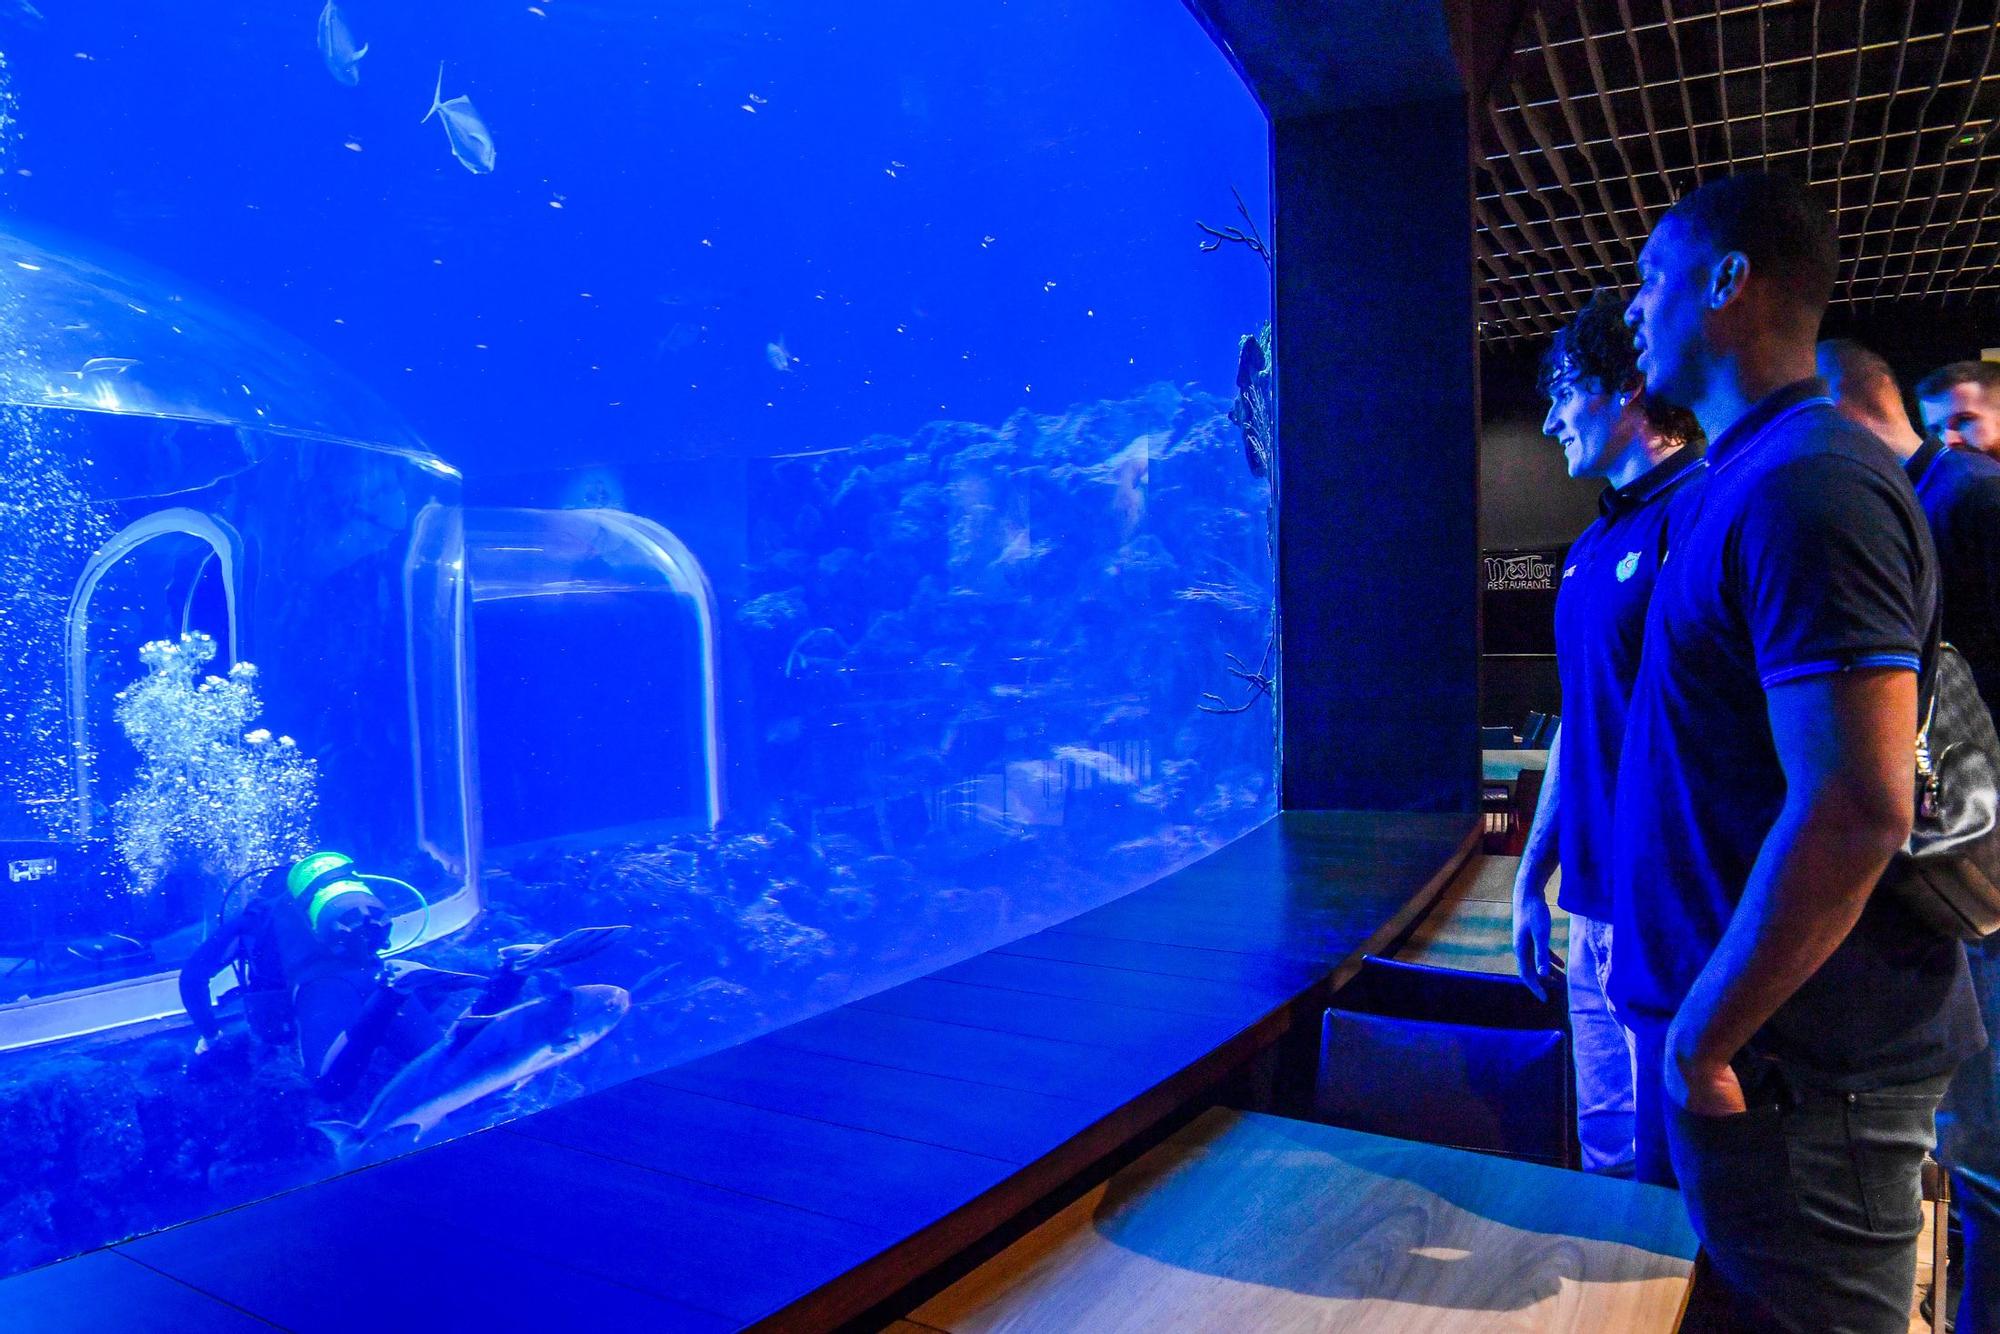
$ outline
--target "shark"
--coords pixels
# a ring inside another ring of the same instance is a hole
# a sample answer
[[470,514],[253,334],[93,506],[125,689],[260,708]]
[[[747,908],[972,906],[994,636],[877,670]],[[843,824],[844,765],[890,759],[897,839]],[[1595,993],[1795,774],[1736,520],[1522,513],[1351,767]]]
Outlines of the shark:
[[583,985],[489,1015],[464,1015],[446,1036],[410,1063],[381,1090],[359,1123],[330,1120],[313,1123],[331,1141],[343,1167],[392,1144],[400,1150],[416,1146],[452,1113],[496,1092],[517,1087],[595,1045],[620,1023],[631,1006],[628,991],[612,985]]

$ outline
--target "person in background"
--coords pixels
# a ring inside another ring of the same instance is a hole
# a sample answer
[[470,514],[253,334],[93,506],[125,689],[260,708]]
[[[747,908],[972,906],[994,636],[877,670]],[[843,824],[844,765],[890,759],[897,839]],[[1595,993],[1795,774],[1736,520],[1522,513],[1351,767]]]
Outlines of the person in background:
[[1541,368],[1540,385],[1551,401],[1542,431],[1562,444],[1569,476],[1604,479],[1599,518],[1572,544],[1565,562],[1556,611],[1557,658],[1564,710],[1513,891],[1513,934],[1520,977],[1541,998],[1550,968],[1551,921],[1545,886],[1560,864],[1559,904],[1569,913],[1568,1002],[1572,1027],[1579,1143],[1587,1171],[1630,1176],[1633,1164],[1633,1050],[1629,1033],[1607,1001],[1604,989],[1611,958],[1609,867],[1615,771],[1653,584],[1670,544],[1672,516],[1696,488],[1704,465],[1692,442],[1700,433],[1691,415],[1645,395],[1618,297],[1598,292],[1554,339]]
[[1638,1039],[1637,1162],[1642,1180],[1678,1182],[1708,1263],[1684,1329],[1906,1331],[1921,1221],[1920,1170],[1949,1073],[1985,1043],[1960,944],[1929,931],[1877,882],[1912,828],[1918,669],[1937,606],[1936,556],[1915,494],[1892,453],[1838,413],[1815,374],[1815,343],[1839,262],[1830,216],[1796,181],[1760,172],[1713,180],[1679,201],[1654,228],[1638,259],[1640,285],[1627,310],[1648,394],[1691,409],[1711,442],[1699,513],[1681,530],[1656,586],[1617,781],[1612,998]]
[[[1964,654],[1990,711],[2000,699],[2000,462],[1969,451],[1948,449],[1934,436],[1927,438],[1913,428],[1891,368],[1880,356],[1852,341],[1832,340],[1818,345],[1819,372],[1833,390],[1839,412],[1879,437],[1902,462],[1929,522],[1940,564],[1944,639]],[[1990,1043],[1985,1054],[1964,1061],[1954,1076],[1938,1118],[1943,1157],[1954,1172],[1954,1192],[1967,1244],[1957,1327],[1969,1331],[2000,1331],[2000,1063],[2000,1049]],[[2000,938],[1968,950],[1974,989],[1988,1034],[2000,1033]]]
[[1920,380],[1915,389],[1926,429],[1950,448],[1976,451],[2000,459],[2000,362],[1965,361],[1948,364]]

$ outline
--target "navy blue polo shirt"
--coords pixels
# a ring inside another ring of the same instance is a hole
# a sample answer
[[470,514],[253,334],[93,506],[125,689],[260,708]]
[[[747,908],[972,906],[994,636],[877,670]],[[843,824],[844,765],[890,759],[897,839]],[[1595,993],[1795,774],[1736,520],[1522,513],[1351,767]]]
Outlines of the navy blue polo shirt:
[[[1808,379],[1772,394],[1711,443],[1703,495],[1657,580],[1621,762],[1615,826],[1613,999],[1639,1022],[1668,1022],[1713,953],[1747,885],[1751,869],[1782,807],[1786,785],[1767,718],[1767,689],[1812,675],[1864,668],[1916,669],[1936,604],[1936,560],[1918,501],[1898,462],[1877,438],[1836,414],[1822,382]],[[1790,1066],[1805,1082],[1848,1091],[1885,1087],[1945,1072],[1984,1043],[1961,946],[1926,930],[1890,895],[1876,894],[1850,936],[1752,1039],[1750,1051]]]
[[1939,561],[1943,637],[1964,655],[1990,710],[2000,706],[2000,464],[1980,453],[1949,449],[1933,436],[1904,464],[1929,524]]
[[1560,740],[1558,842],[1562,872],[1558,900],[1567,912],[1600,920],[1611,918],[1612,822],[1616,772],[1643,641],[1647,609],[1660,565],[1668,550],[1675,515],[1685,513],[1688,496],[1697,492],[1706,466],[1698,450],[1686,446],[1622,489],[1606,489],[1600,498],[1600,517],[1576,540],[1566,555],[1556,610],[1556,644],[1563,710]]

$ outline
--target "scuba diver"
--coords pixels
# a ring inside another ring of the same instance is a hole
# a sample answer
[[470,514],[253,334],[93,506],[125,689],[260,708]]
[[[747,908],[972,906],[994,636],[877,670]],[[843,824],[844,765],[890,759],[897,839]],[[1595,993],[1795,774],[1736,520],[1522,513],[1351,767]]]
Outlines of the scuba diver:
[[[344,853],[324,850],[242,880],[225,896],[220,922],[183,965],[178,978],[181,1001],[199,1036],[196,1054],[211,1050],[223,1036],[211,996],[211,981],[222,969],[235,967],[247,1025],[258,1038],[275,1046],[295,1039],[308,1078],[319,1096],[337,1102],[350,1095],[377,1050],[386,1047],[405,1066],[454,1037],[459,1027],[439,1022],[436,1011],[449,993],[481,989],[464,1016],[468,1021],[493,1016],[516,1004],[532,970],[575,962],[602,949],[628,928],[622,926],[581,928],[551,942],[502,947],[499,970],[489,978],[383,957],[390,946],[392,915],[355,865]],[[232,909],[236,889],[254,878],[256,886]]]

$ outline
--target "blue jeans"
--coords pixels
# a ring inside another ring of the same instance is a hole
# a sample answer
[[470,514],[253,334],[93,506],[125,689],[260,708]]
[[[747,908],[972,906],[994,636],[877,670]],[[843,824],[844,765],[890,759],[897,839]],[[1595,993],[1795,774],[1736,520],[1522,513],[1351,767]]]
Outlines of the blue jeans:
[[1968,948],[1967,953],[1981,1015],[1993,1040],[1986,1050],[1964,1061],[1954,1076],[1938,1118],[1941,1158],[1952,1170],[1953,1193],[1964,1235],[1963,1292],[1956,1314],[1959,1334],[2000,1334],[2000,937]]
[[1797,1085],[1775,1066],[1739,1064],[1749,1111],[1722,1117],[1696,1116],[1668,1099],[1660,1100],[1667,1148],[1708,1266],[1681,1327],[1685,1331],[1794,1331],[1801,1334],[1905,1334],[1916,1271],[1915,1244],[1922,1226],[1921,1162],[1934,1141],[1934,1117],[1948,1077],[1853,1095]]
[[1567,984],[1574,1064],[1578,1131],[1583,1169],[1592,1172],[1630,1177],[1633,1171],[1635,1058],[1632,1035],[1614,1013],[1604,989],[1610,966],[1612,930],[1609,922],[1572,914],[1570,921]]

